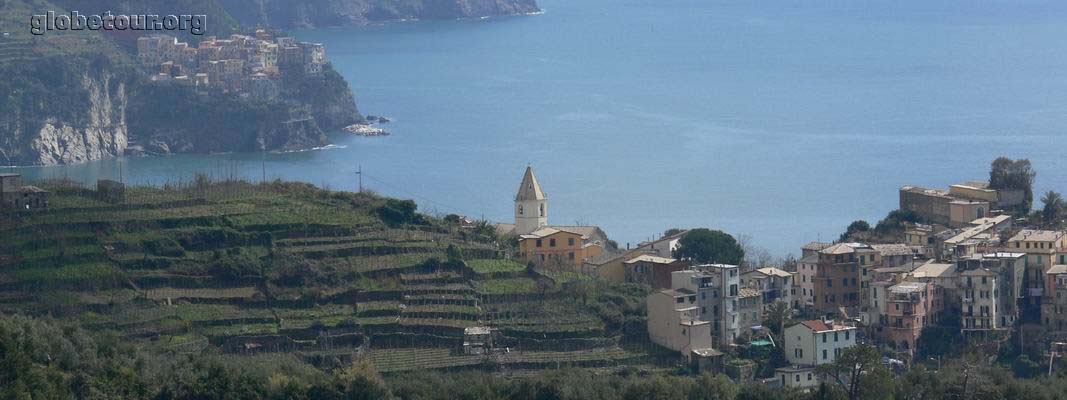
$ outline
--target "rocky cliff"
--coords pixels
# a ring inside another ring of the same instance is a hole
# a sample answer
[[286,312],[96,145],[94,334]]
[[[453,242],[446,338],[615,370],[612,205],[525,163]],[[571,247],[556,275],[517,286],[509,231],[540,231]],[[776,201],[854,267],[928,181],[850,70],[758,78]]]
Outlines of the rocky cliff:
[[126,71],[114,68],[105,59],[89,60],[74,60],[53,58],[44,60],[39,64],[15,66],[0,69],[5,72],[6,80],[0,84],[0,91],[6,94],[0,98],[0,165],[42,165],[84,162],[123,154],[128,140],[126,118],[127,100]]
[[270,26],[283,28],[329,26],[359,25],[370,22],[409,19],[442,19],[523,14],[540,11],[535,0],[309,0],[303,1],[281,0],[216,0],[238,21],[246,26]]

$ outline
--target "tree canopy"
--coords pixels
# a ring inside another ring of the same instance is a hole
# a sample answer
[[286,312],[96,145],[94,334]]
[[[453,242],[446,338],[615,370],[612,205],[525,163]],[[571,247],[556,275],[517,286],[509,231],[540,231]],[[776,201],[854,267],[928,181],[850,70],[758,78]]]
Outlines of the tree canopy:
[[679,241],[679,247],[676,251],[675,257],[690,259],[699,263],[717,263],[739,265],[744,259],[745,252],[742,247],[733,236],[721,231],[701,228],[688,231]]
[[1061,195],[1054,191],[1047,191],[1041,200],[1043,204],[1042,215],[1043,222],[1048,226],[1055,227],[1061,218],[1065,207],[1064,201]]
[[841,235],[840,241],[846,241],[855,234],[861,232],[868,232],[871,228],[870,224],[864,220],[855,220],[847,227],[846,232]]
[[989,187],[993,189],[1012,189],[1024,191],[1024,203],[1019,210],[1023,213],[1028,213],[1032,207],[1033,199],[1033,183],[1036,176],[1036,172],[1032,168],[1030,161],[1026,159],[1013,160],[1006,157],[1000,157],[992,162],[990,173]]

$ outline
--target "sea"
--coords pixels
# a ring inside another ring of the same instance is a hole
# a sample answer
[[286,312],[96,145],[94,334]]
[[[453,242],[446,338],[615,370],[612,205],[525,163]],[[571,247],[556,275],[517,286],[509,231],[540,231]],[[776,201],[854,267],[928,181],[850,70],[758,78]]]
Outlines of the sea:
[[161,184],[189,179],[195,173],[304,181],[334,189],[355,190],[359,184],[384,195],[415,199],[421,211],[510,222],[512,202],[525,168],[532,165],[549,200],[550,224],[597,224],[622,246],[653,238],[674,227],[705,227],[727,231],[777,256],[797,255],[804,242],[834,240],[853,219],[876,221],[898,206],[898,189],[905,184],[935,187],[988,178],[989,163],[996,157],[1028,158],[1037,172],[1036,191],[1067,190],[1067,1],[870,1],[540,0],[543,14],[457,20],[396,22],[364,27],[312,29],[294,32],[298,39],[324,43],[333,66],[350,82],[362,113],[390,117],[388,137],[360,137],[334,132],[329,148],[281,154],[179,155],[147,158],[127,157],[77,165],[9,169],[32,177],[119,178],[131,183]]

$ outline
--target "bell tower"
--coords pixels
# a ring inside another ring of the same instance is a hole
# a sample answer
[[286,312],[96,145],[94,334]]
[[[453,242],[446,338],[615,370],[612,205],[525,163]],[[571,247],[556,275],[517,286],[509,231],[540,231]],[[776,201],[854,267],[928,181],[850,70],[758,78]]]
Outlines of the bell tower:
[[526,234],[548,225],[547,219],[548,211],[547,199],[538,182],[531,167],[528,166],[524,175],[515,199],[515,222],[517,234]]

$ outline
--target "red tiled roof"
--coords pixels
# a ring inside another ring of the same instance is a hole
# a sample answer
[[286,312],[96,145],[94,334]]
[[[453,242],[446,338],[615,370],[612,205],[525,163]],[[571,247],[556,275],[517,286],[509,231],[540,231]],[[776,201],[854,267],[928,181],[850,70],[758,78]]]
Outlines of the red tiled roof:
[[817,332],[822,331],[829,331],[834,329],[830,326],[826,325],[823,321],[819,320],[810,320],[806,321],[799,322],[802,324],[812,330]]

